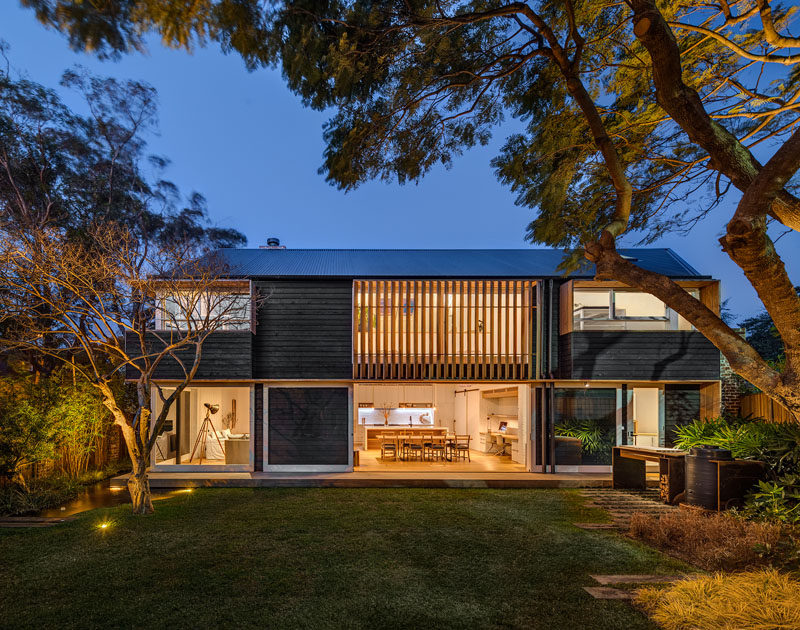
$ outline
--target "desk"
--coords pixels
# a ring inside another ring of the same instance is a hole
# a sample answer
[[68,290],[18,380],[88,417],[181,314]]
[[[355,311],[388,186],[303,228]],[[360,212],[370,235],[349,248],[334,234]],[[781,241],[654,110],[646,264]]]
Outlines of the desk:
[[506,454],[506,448],[511,445],[512,442],[518,441],[518,434],[496,431],[488,431],[479,433],[485,436],[489,441],[493,437],[497,439],[499,447],[498,451],[492,454],[499,455],[497,456]]
[[685,457],[687,453],[679,449],[639,446],[618,446],[612,448],[612,487],[623,489],[646,489],[646,462],[650,461],[659,463],[659,483],[661,499],[666,503],[673,504],[678,496],[685,492]]

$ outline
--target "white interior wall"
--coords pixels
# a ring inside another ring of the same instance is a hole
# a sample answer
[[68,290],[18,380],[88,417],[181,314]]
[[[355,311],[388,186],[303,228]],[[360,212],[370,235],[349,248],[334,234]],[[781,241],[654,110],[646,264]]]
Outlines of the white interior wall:
[[434,394],[434,402],[436,409],[436,426],[444,427],[451,431],[455,431],[455,421],[456,405],[455,396],[456,386],[448,384],[435,384],[433,388]]
[[190,434],[194,439],[206,414],[205,403],[221,405],[219,411],[211,416],[211,420],[216,430],[220,431],[224,429],[223,420],[232,410],[232,401],[236,399],[237,407],[236,414],[237,422],[232,432],[238,434],[249,433],[249,419],[250,415],[249,402],[249,388],[243,387],[203,387],[192,388],[192,430]]

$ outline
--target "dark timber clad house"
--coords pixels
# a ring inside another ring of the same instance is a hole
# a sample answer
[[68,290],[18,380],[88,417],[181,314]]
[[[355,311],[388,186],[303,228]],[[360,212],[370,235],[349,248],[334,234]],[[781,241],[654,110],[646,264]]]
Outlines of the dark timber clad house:
[[[428,440],[447,434],[469,436],[469,460],[453,457],[445,465],[509,471],[556,471],[607,470],[613,444],[671,445],[673,427],[697,417],[719,415],[720,354],[710,342],[657,299],[614,282],[595,282],[592,267],[563,278],[558,269],[563,253],[555,250],[294,250],[275,247],[221,250],[229,264],[232,298],[242,300],[242,318],[207,339],[198,376],[178,401],[153,453],[153,470],[282,472],[388,470],[406,465],[415,452],[380,452],[400,430],[410,443],[416,435]],[[719,282],[699,273],[669,249],[628,249],[621,252],[645,268],[668,275],[714,310],[719,310]],[[177,365],[163,364],[157,376],[165,386],[178,377]],[[255,293],[265,298],[252,317],[248,305]],[[220,407],[206,423],[206,404]]]

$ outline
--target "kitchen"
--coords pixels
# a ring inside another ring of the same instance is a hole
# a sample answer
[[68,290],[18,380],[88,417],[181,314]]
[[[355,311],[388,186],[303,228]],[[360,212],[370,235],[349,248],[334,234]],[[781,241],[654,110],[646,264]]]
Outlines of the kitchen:
[[[524,384],[499,387],[495,385],[467,383],[404,384],[378,385],[356,383],[354,389],[354,446],[360,453],[360,470],[373,463],[384,469],[394,467],[403,468],[406,463],[399,458],[381,458],[381,437],[402,432],[406,435],[427,435],[438,436],[469,435],[469,462],[459,463],[466,470],[492,470],[502,465],[519,472],[527,471],[530,428],[530,387]],[[454,464],[448,463],[448,470],[453,470]]]

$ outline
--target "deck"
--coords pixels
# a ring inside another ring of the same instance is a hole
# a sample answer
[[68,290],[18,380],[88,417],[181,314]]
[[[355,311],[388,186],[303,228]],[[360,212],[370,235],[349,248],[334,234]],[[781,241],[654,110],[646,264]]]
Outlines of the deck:
[[[604,473],[569,473],[551,474],[520,472],[458,472],[416,471],[316,473],[227,473],[211,472],[150,472],[150,483],[152,488],[235,487],[283,487],[404,488],[588,488],[611,487],[611,475]],[[111,479],[111,487],[125,487],[127,479],[127,474]]]

